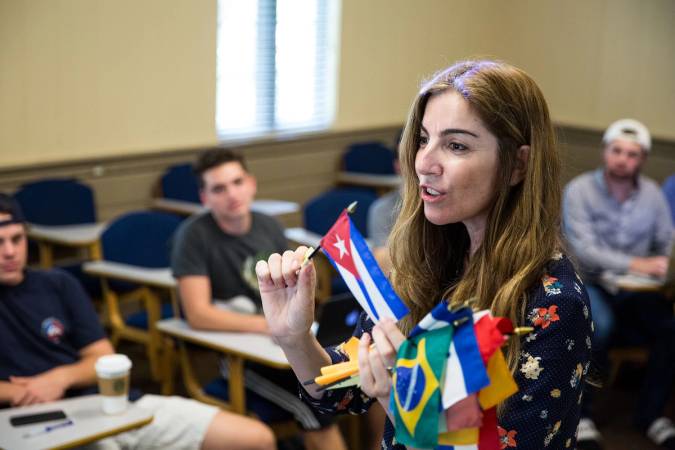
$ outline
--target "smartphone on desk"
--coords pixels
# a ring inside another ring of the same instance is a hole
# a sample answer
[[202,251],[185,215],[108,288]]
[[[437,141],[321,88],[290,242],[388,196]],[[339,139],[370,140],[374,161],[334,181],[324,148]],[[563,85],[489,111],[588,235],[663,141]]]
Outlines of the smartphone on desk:
[[16,415],[10,417],[10,424],[15,427],[32,424],[50,421],[66,419],[67,417],[63,410],[53,410],[38,413],[30,414]]

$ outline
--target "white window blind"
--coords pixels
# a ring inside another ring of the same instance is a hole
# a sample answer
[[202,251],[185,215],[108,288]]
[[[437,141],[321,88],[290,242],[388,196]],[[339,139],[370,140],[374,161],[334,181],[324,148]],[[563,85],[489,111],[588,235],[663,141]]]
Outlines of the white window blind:
[[216,127],[220,139],[265,135],[287,131],[308,131],[328,128],[334,119],[338,46],[339,0],[218,0],[217,78],[216,101]]

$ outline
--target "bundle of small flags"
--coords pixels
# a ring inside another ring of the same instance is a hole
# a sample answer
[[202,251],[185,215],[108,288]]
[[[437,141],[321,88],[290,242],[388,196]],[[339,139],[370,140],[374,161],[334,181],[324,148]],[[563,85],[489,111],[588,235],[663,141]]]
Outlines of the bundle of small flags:
[[[396,440],[403,444],[418,448],[458,449],[467,450],[496,450],[500,448],[495,407],[518,390],[500,348],[514,330],[510,320],[503,318],[494,318],[487,310],[475,313],[468,307],[451,310],[446,302],[442,301],[416,326],[399,349],[393,376],[393,386],[390,405],[395,420]],[[478,427],[447,431],[453,415],[471,413],[482,415],[482,425]]]
[[[514,330],[509,319],[495,318],[486,310],[474,314],[468,306],[453,311],[443,300],[416,326],[399,349],[393,375],[390,409],[393,413],[397,442],[417,448],[435,448],[445,450],[495,450],[500,449],[495,406],[516,392],[517,388],[500,348],[510,334],[531,331],[524,329]],[[312,381],[327,390],[359,385],[358,362],[358,339],[353,337],[339,348],[349,357],[348,361],[321,368],[321,375]],[[447,424],[453,414],[461,414],[477,404],[482,412],[482,426],[475,428],[469,428],[447,432]]]
[[[511,334],[529,332],[529,329],[515,329],[507,318],[495,318],[488,311],[474,312],[467,306],[452,310],[446,301],[442,301],[419,322],[398,350],[396,365],[393,369],[393,386],[390,401],[390,409],[393,414],[397,442],[417,448],[435,448],[445,450],[495,450],[500,449],[495,406],[518,390],[500,348]],[[349,218],[346,209],[321,241],[321,248],[346,282],[352,293],[375,324],[383,317],[389,317],[397,321],[409,312],[380,269],[362,237]],[[359,384],[358,361],[358,339],[354,337],[340,347],[348,357],[348,361],[321,368],[321,376],[307,382],[319,384],[321,389],[337,389]],[[457,415],[467,413],[482,415],[482,426],[448,431],[448,426]]]

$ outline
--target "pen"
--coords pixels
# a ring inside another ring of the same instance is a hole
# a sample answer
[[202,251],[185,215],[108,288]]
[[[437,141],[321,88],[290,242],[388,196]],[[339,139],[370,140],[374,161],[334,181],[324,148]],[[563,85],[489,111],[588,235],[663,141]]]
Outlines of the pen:
[[30,431],[24,434],[23,437],[26,438],[35,436],[48,433],[55,430],[74,425],[74,423],[70,418],[69,420],[51,425],[45,426],[44,428]]

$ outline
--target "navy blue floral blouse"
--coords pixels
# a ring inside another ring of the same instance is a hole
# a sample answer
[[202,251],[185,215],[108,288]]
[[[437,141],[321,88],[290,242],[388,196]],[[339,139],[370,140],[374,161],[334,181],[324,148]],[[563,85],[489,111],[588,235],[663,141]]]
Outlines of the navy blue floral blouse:
[[[580,414],[583,385],[590,363],[592,324],[588,297],[581,280],[567,257],[557,253],[553,258],[544,276],[530,291],[526,317],[521,325],[534,327],[534,332],[522,337],[519,367],[515,375],[515,380],[520,390],[507,401],[506,412],[499,420],[500,448],[524,450],[563,449],[576,448],[576,430]],[[368,397],[355,387],[327,391],[320,400],[313,399],[301,387],[300,396],[316,410],[323,414],[349,413],[360,414],[366,411],[374,400]],[[393,425],[386,419],[382,448],[396,450],[405,449],[403,445],[395,442]],[[372,329],[373,323],[363,314],[357,325],[354,335],[358,336]],[[336,348],[326,348],[334,364],[347,360],[347,356]]]

